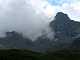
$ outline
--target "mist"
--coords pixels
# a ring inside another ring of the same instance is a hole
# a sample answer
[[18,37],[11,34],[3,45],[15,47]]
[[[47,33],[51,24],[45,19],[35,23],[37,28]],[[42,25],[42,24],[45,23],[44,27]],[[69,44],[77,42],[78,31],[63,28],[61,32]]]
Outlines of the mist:
[[23,34],[25,37],[33,38],[33,39],[42,34],[40,33],[44,30],[48,31],[46,32],[50,31],[50,29],[48,25],[49,24],[49,20],[48,17],[47,17],[43,14],[42,13],[38,14],[36,12],[34,9],[29,3],[30,0],[1,0],[0,7],[0,37],[4,37],[5,36],[5,32],[9,31],[13,31],[13,30]]

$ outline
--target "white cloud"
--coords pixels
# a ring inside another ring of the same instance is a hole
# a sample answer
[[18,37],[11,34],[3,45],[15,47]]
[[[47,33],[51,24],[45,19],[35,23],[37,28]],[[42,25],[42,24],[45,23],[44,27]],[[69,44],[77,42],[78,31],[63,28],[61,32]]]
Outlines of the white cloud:
[[70,4],[66,3],[65,3],[61,6],[58,7],[59,10],[69,15],[70,18],[77,21],[80,21],[80,9],[79,5],[80,7],[80,2],[77,1]]
[[47,18],[50,17],[51,19],[51,15],[53,19],[53,17],[57,12],[62,11],[68,14],[69,14],[69,15],[72,19],[80,21],[79,18],[80,14],[80,10],[79,5],[80,7],[80,2],[75,0],[72,1],[74,2],[71,2],[71,4],[67,2],[68,3],[63,3],[63,4],[59,6],[58,4],[58,6],[54,5],[50,5],[47,0],[0,0],[0,35],[3,35],[4,32],[10,30],[15,30],[21,32],[25,33],[24,34],[24,35],[28,35],[29,36],[34,37],[40,34],[41,31],[47,28],[48,28],[48,24],[50,20]]
[[[42,11],[42,8],[39,7],[40,5],[40,3],[38,6],[34,6],[34,8],[30,3],[32,2],[29,0],[8,0],[5,2],[1,2],[2,4],[0,6],[1,6],[0,11],[0,35],[3,36],[5,31],[13,30],[17,30],[16,31],[24,33],[24,35],[29,36],[31,39],[31,37],[35,37],[39,35],[41,32],[43,30],[48,28],[48,21],[49,21],[47,17],[42,13],[40,13]],[[36,14],[36,11],[38,11],[39,10],[39,11],[39,14]],[[42,7],[43,4],[41,4],[41,7]],[[40,9],[41,9],[40,11],[39,8]],[[4,4],[5,3],[7,4]]]
[[[60,3],[58,0],[57,2],[62,4],[60,5],[53,5],[51,6],[55,6],[55,10],[58,12],[62,12],[61,11],[69,15],[70,18],[77,21],[80,21],[80,6],[79,8],[80,4],[80,0],[60,0]],[[53,9],[53,11],[54,11],[54,10]]]

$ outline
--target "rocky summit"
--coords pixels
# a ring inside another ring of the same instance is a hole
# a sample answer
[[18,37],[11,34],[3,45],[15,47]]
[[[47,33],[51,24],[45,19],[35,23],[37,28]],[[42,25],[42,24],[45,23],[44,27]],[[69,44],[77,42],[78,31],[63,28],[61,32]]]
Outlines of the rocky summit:
[[[53,21],[51,21],[50,26],[54,32],[55,34],[54,35],[55,35],[55,38],[54,39],[57,39],[57,42],[59,42],[59,43],[63,43],[63,45],[67,43],[67,44],[70,43],[71,44],[73,42],[73,40],[75,40],[75,37],[77,37],[77,38],[80,37],[79,33],[80,34],[80,22],[78,22],[70,19],[67,14],[64,13],[63,12],[59,12],[56,15]],[[79,36],[77,37],[77,36]]]

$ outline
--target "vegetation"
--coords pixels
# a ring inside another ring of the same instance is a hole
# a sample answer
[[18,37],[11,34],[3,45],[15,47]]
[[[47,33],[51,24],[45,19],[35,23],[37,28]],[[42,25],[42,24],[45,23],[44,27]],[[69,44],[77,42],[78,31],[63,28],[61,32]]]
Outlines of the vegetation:
[[80,60],[80,49],[76,50],[78,49],[60,49],[52,51],[49,51],[45,53],[34,52],[30,50],[22,49],[0,49],[0,60]]

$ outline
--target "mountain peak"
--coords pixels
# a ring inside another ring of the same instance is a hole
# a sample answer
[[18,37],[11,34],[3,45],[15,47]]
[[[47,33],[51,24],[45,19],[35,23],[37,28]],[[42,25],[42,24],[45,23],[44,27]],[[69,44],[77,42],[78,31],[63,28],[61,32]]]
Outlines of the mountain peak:
[[62,12],[58,12],[55,17],[56,20],[61,20],[59,21],[64,20],[70,20],[70,19],[67,14],[66,14]]
[[64,13],[63,12],[59,12],[55,15],[64,15]]
[[[56,15],[54,20],[50,23],[50,27],[54,30],[56,37],[60,40],[69,40],[70,37],[70,40],[77,31],[74,29],[79,29],[80,23],[80,22],[77,22],[70,19],[67,14],[66,14],[62,12],[58,12]],[[80,32],[80,31],[79,30],[79,32]]]

